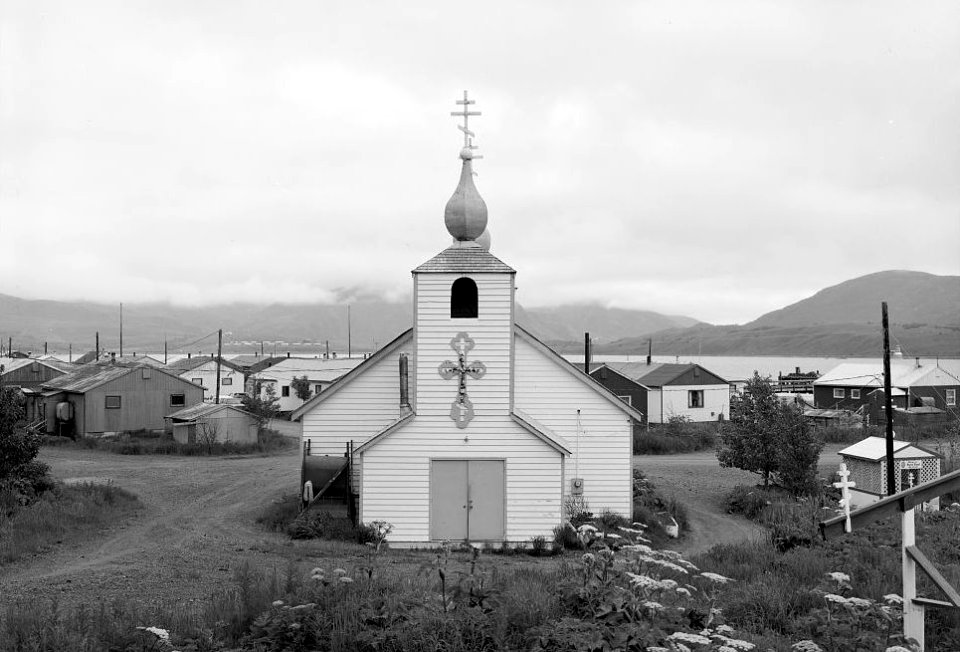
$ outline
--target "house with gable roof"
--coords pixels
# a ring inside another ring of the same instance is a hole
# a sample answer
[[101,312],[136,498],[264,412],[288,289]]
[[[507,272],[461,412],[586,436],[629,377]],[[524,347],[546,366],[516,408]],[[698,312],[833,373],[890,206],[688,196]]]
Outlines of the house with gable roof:
[[673,416],[682,416],[696,422],[721,420],[729,416],[730,406],[730,383],[696,363],[606,362],[591,370],[590,375],[646,416],[648,423],[665,423]]
[[486,205],[473,183],[471,147],[461,150],[460,182],[445,208],[444,221],[454,243],[413,271],[414,325],[292,413],[291,418],[301,421],[305,462],[326,458],[335,470],[323,477],[328,486],[335,483],[338,473],[346,473],[359,521],[385,520],[394,526],[390,542],[401,547],[450,541],[523,542],[538,536],[552,537],[552,530],[569,516],[564,507],[575,497],[595,513],[607,510],[630,516],[632,508],[632,428],[642,415],[515,323],[515,270],[489,252]]
[[[215,396],[217,377],[217,362],[214,357],[200,356],[189,356],[168,364],[167,368],[185,380],[204,388],[204,400],[214,400]],[[220,394],[228,396],[237,393],[243,393],[245,384],[244,374],[238,366],[227,360],[221,358],[219,373],[220,379]]]
[[142,430],[164,430],[165,416],[176,410],[202,402],[203,388],[180,378],[167,370],[146,365],[104,364],[89,364],[44,383],[41,390],[28,398],[28,410],[45,417],[46,432],[74,437]]

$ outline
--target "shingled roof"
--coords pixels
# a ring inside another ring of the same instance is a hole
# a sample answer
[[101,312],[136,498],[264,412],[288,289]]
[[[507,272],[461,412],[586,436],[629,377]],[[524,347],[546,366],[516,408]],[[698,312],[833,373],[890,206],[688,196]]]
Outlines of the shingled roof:
[[456,242],[434,257],[413,270],[414,273],[471,273],[516,273],[513,269],[491,254],[475,242],[471,241]]
[[[191,370],[210,362],[215,362],[216,358],[201,356],[196,357],[182,358],[167,365],[168,368],[173,370],[177,373]],[[239,372],[240,370],[239,366],[225,359],[221,358],[221,365]]]

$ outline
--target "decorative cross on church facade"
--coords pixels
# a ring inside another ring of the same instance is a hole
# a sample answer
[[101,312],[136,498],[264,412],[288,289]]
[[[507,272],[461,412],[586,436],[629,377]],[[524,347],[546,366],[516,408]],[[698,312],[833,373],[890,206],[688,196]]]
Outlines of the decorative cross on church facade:
[[847,468],[845,463],[841,463],[839,473],[840,481],[833,483],[833,487],[841,489],[841,499],[839,503],[845,517],[845,532],[851,532],[850,507],[851,498],[849,489],[856,486],[856,483],[849,481],[850,472]]
[[[458,125],[458,129],[464,133],[464,148],[475,149],[472,140],[475,135],[469,128],[469,117],[483,115],[478,111],[470,111],[468,106],[476,103],[476,101],[468,99],[468,91],[464,90],[464,95],[462,100],[457,100],[456,104],[463,106],[463,111],[451,112],[450,116],[463,117],[463,125]],[[480,156],[474,156],[474,158],[483,158]]]
[[473,406],[467,394],[466,387],[466,380],[467,376],[477,379],[481,378],[487,373],[484,363],[477,361],[468,362],[466,358],[468,353],[475,347],[475,342],[466,332],[460,332],[450,342],[450,347],[459,355],[456,362],[446,360],[438,366],[439,375],[446,381],[459,375],[458,394],[451,405],[450,418],[455,421],[458,428],[465,429],[474,416]]

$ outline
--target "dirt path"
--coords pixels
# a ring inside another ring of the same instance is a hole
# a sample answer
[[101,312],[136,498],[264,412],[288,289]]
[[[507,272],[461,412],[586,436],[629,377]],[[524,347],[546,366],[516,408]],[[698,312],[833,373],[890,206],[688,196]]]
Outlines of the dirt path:
[[686,506],[692,531],[673,548],[687,556],[703,552],[717,544],[758,540],[764,536],[763,529],[744,518],[726,513],[722,500],[730,489],[738,484],[755,484],[757,476],[737,469],[726,469],[720,467],[713,451],[676,455],[634,456],[634,463],[665,496],[674,496]]
[[268,566],[282,564],[289,542],[282,536],[263,532],[254,520],[267,504],[297,486],[297,450],[273,457],[232,457],[224,458],[123,456],[100,451],[44,448],[39,459],[49,464],[56,478],[99,478],[135,493],[145,506],[136,516],[83,543],[65,543],[56,550],[0,570],[0,608],[25,597],[55,598],[64,605],[108,597],[152,602],[170,600],[185,602],[205,599],[244,561]]
[[[634,462],[664,495],[674,495],[686,505],[693,530],[686,539],[677,544],[676,550],[691,555],[703,552],[717,544],[757,540],[765,536],[764,529],[746,519],[726,513],[724,497],[737,484],[754,485],[758,484],[759,476],[738,469],[720,468],[714,451],[701,451],[689,454],[634,456]],[[820,475],[825,477],[837,469],[840,463],[839,451],[848,444],[828,444],[823,449],[820,460]]]

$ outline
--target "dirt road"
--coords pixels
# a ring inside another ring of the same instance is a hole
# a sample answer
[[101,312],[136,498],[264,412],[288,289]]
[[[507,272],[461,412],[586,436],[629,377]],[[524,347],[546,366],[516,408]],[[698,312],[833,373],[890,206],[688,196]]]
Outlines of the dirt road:
[[[676,550],[690,555],[702,552],[719,543],[731,543],[761,539],[764,535],[764,530],[751,521],[726,513],[724,497],[737,484],[754,485],[758,483],[759,476],[738,469],[720,468],[713,450],[677,455],[634,456],[634,462],[663,494],[675,496],[686,505],[693,531],[687,538],[676,546]],[[847,444],[828,444],[821,453],[820,474],[825,477],[839,467],[840,459],[838,452]]]
[[136,494],[145,506],[137,516],[106,531],[100,538],[80,544],[66,542],[54,551],[0,570],[0,608],[23,598],[55,598],[63,605],[110,597],[124,600],[188,602],[207,598],[245,559],[261,567],[282,566],[291,544],[282,536],[264,532],[253,522],[263,507],[283,494],[295,491],[298,481],[297,450],[271,457],[237,457],[215,458],[150,456],[123,456],[101,451],[43,448],[40,457],[59,479],[79,478],[108,480]]

